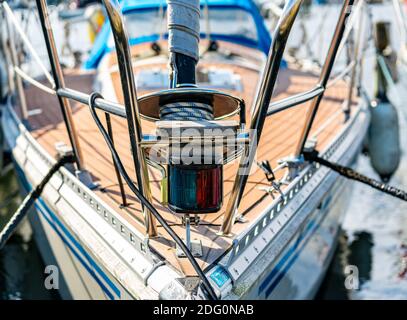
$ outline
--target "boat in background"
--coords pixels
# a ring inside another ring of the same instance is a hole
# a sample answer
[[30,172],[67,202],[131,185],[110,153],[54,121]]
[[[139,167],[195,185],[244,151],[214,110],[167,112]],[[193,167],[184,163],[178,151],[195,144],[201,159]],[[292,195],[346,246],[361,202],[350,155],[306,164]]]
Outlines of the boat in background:
[[[272,38],[255,4],[245,0],[217,0],[195,1],[174,10],[163,1],[143,0],[103,1],[108,18],[97,37],[92,51],[82,69],[61,69],[52,30],[46,27],[49,22],[45,0],[37,0],[40,23],[46,41],[51,74],[35,52],[31,52],[33,61],[39,64],[44,76],[33,79],[20,67],[13,42],[6,49],[6,58],[13,71],[9,81],[16,90],[10,91],[2,107],[2,123],[6,143],[11,153],[24,192],[28,192],[41,180],[57,158],[73,151],[77,163],[61,169],[46,188],[29,217],[45,263],[57,265],[61,276],[59,292],[63,298],[86,299],[309,299],[314,297],[333,255],[352,184],[326,168],[303,160],[303,150],[317,148],[325,159],[351,167],[359,155],[369,124],[369,104],[356,90],[361,51],[355,50],[354,60],[338,74],[331,75],[333,65],[343,46],[349,45],[345,24],[353,1],[344,1],[330,49],[320,74],[299,69],[282,59],[286,43],[302,1],[287,0]],[[212,162],[199,164],[202,154],[188,163],[175,152],[195,139],[190,150],[200,149]],[[29,40],[20,32],[14,14],[6,1],[1,3],[1,11],[26,48],[30,49]],[[365,1],[359,1],[352,13],[350,26],[355,26],[364,13]],[[194,17],[201,8],[201,20],[183,21],[180,11],[185,10]],[[179,24],[192,29],[186,34],[178,34],[172,27]],[[209,136],[201,137],[202,130],[209,130]],[[166,22],[167,10],[171,10],[170,22]],[[11,40],[7,31],[2,38]],[[358,44],[367,40],[361,35]]]
[[[397,108],[398,112],[404,116],[407,120],[407,109],[404,103],[407,97],[407,32],[406,13],[399,0],[393,0],[391,1],[395,16],[395,20],[388,20],[382,19],[380,23],[382,31],[380,31],[382,40],[375,42],[380,44],[376,45],[377,49],[377,72],[380,73],[383,80],[383,87],[385,87],[386,94],[390,102]],[[399,33],[399,43],[395,46],[392,42],[390,28],[395,26]],[[398,50],[394,50],[396,46]]]

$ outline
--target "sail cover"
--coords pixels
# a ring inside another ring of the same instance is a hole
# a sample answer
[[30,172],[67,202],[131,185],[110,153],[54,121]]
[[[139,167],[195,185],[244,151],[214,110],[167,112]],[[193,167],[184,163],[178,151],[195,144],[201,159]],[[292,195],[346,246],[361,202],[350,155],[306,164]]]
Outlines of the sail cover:
[[191,57],[197,62],[199,58],[199,44],[198,46],[200,35],[200,0],[167,0],[168,28],[168,43],[170,52],[183,54]]

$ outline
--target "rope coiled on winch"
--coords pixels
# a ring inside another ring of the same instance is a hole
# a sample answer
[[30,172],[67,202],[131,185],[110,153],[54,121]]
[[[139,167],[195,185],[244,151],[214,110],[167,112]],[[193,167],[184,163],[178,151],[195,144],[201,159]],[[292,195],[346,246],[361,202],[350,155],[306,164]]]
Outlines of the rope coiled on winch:
[[209,121],[214,119],[212,106],[204,103],[192,102],[177,102],[163,105],[160,109],[160,119],[166,121],[200,121],[205,120]]
[[305,161],[315,162],[327,167],[345,177],[349,179],[357,181],[365,184],[370,186],[375,189],[387,194],[405,201],[407,201],[407,192],[399,189],[363,175],[356,171],[348,167],[342,166],[336,163],[331,162],[318,156],[319,155],[318,151],[314,150],[310,151],[304,149],[303,154]]

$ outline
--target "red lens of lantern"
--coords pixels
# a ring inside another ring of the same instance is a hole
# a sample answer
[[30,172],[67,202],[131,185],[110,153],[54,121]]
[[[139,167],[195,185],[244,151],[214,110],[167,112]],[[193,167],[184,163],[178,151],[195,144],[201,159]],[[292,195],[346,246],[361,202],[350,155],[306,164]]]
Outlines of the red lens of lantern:
[[205,213],[216,212],[220,210],[222,204],[223,192],[223,176],[222,165],[170,165],[168,170],[169,178],[169,195],[168,202],[169,206],[173,211],[181,213]]

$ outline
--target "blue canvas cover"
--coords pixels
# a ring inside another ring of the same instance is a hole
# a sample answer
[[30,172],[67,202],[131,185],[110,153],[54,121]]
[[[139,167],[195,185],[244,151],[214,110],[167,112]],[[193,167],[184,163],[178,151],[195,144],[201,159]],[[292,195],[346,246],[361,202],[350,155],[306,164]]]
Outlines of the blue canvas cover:
[[[255,48],[267,54],[271,43],[271,37],[257,8],[252,0],[201,0],[201,7],[207,3],[209,8],[235,8],[243,10],[249,13],[253,18],[256,28],[258,40],[254,41],[243,37],[229,37],[215,32],[211,33],[211,38],[215,40],[221,40],[228,41]],[[111,35],[111,30],[108,20],[102,28],[95,42],[88,59],[84,65],[85,69],[93,69],[97,67],[103,56],[115,48],[109,46],[109,39]],[[124,0],[120,2],[123,14],[129,13],[136,10],[159,9],[160,5],[166,8],[166,0]],[[152,35],[129,39],[131,45],[147,42],[151,42],[159,40],[159,34],[152,34]]]

